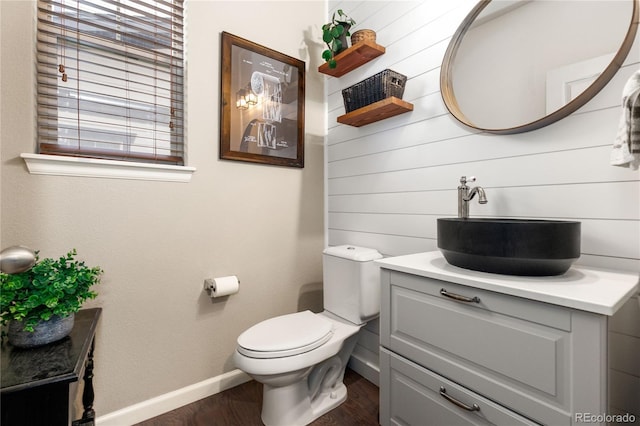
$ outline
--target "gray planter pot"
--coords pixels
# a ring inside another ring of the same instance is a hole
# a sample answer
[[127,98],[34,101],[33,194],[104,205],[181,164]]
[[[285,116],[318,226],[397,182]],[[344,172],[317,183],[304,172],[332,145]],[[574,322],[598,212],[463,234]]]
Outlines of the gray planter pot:
[[66,317],[54,316],[48,321],[40,321],[34,328],[34,332],[24,331],[22,322],[18,321],[9,321],[7,335],[9,342],[16,347],[29,348],[43,345],[57,341],[67,336],[73,328],[75,315],[71,314]]
[[339,53],[347,49],[349,46],[347,37],[347,33],[348,33],[351,26],[350,24],[342,23],[340,24],[344,27],[344,31],[343,33],[339,38],[340,42],[341,40],[342,48],[336,53]]

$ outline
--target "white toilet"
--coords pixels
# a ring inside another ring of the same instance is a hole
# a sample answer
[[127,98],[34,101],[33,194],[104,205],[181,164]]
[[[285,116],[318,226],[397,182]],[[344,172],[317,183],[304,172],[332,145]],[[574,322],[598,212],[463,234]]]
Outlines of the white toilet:
[[262,420],[266,426],[282,426],[305,425],[344,402],[348,393],[342,379],[346,366],[357,340],[357,333],[366,322],[378,316],[380,307],[379,270],[373,261],[383,257],[377,250],[344,245],[327,248],[323,253],[323,272],[324,312],[317,314],[307,311],[280,316],[260,322],[242,333],[237,339],[238,345],[234,355],[235,365],[263,384]]

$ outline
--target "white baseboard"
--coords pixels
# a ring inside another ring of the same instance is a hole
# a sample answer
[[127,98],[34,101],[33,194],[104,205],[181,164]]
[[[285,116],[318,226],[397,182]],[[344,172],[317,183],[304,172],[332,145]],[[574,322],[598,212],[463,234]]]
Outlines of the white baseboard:
[[357,346],[350,358],[348,365],[348,367],[372,383],[379,387],[379,377],[380,375],[379,360],[377,355],[360,346]]
[[237,369],[223,374],[139,403],[96,418],[96,426],[117,426],[132,425],[157,416],[183,406],[231,388],[251,380],[249,376],[240,370]]

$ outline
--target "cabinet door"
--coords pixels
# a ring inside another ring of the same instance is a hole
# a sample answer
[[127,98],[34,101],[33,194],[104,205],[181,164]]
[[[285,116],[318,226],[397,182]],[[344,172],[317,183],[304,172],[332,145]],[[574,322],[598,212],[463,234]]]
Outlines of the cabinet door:
[[513,412],[460,386],[381,347],[380,361],[381,373],[381,394],[380,421],[381,425],[452,426],[475,425],[536,425],[532,421]]

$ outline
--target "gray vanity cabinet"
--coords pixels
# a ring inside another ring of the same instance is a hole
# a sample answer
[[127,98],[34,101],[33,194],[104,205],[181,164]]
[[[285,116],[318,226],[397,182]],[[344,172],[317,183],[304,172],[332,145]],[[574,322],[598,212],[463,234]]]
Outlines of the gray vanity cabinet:
[[607,317],[602,315],[388,269],[381,269],[381,285],[380,424],[425,425],[490,424],[505,425],[528,424],[571,425],[581,413],[606,414],[607,346]]

